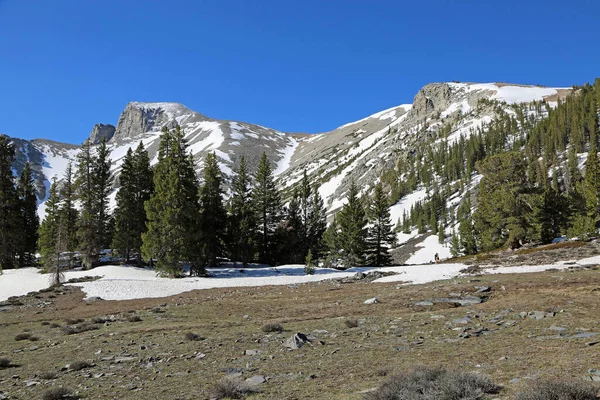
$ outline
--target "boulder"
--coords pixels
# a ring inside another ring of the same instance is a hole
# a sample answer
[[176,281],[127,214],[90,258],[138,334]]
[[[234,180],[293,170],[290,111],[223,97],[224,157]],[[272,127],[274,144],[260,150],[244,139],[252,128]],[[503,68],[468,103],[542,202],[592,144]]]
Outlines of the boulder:
[[300,332],[298,332],[286,340],[283,345],[288,348],[294,350],[299,349],[305,345],[305,344],[310,343],[310,339],[304,334]]
[[379,302],[378,298],[374,297],[375,298],[371,298],[364,301],[364,304],[375,304],[379,303]]

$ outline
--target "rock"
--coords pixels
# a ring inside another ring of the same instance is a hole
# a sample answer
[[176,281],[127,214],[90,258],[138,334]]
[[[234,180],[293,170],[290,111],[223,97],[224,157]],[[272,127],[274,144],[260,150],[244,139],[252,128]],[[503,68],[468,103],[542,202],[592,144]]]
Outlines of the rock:
[[541,311],[533,311],[529,313],[529,318],[531,318],[535,320],[540,320],[546,318],[546,314],[548,313]]
[[374,297],[375,298],[371,298],[364,301],[364,304],[375,304],[379,303],[379,302],[378,298]]
[[245,382],[250,383],[248,384],[258,385],[263,383],[267,381],[268,380],[264,377],[266,376],[258,375],[253,375],[253,376],[246,379]]
[[249,350],[245,350],[245,353],[243,353],[247,356],[255,356],[259,354],[259,351],[255,349],[251,349]]
[[571,338],[590,338],[599,335],[599,333],[593,332],[585,332],[583,333],[578,333],[576,334],[571,336]]
[[510,380],[509,379],[509,383],[516,383],[520,382],[521,379],[519,378],[514,378]]
[[25,381],[25,387],[31,387],[39,385],[40,383],[39,381],[29,380]]
[[115,132],[115,126],[108,124],[96,124],[93,128],[90,134],[89,139],[92,144],[100,144],[104,138],[107,142],[112,138]]
[[326,330],[318,329],[320,330],[314,330],[312,333],[312,335],[318,336],[319,335],[327,335],[330,333]]
[[559,332],[563,332],[567,330],[567,328],[553,325],[548,329]]
[[245,320],[249,320],[252,318],[250,316],[246,314],[246,315],[243,316],[243,319]]
[[123,357],[115,357],[114,360],[115,363],[132,362],[136,360],[136,358],[135,357],[125,356]]
[[416,303],[415,302],[415,306],[433,306],[434,304],[433,302],[429,301],[421,301]]
[[472,319],[468,316],[466,316],[466,317],[458,319],[453,320],[452,323],[455,324],[459,324],[464,325],[468,324],[472,322]]
[[298,332],[289,338],[284,342],[283,346],[289,348],[293,350],[299,349],[305,345],[305,344],[310,343],[310,341],[308,337],[304,334],[300,332]]
[[361,272],[357,272],[354,276],[357,280],[361,280],[365,278],[365,273]]
[[195,357],[197,359],[202,359],[206,357],[206,354],[202,353],[198,353]]
[[103,300],[102,298],[97,296],[93,296],[83,300],[87,304],[89,304],[97,302]]
[[475,286],[476,292],[477,293],[487,293],[491,291],[491,287],[487,286]]

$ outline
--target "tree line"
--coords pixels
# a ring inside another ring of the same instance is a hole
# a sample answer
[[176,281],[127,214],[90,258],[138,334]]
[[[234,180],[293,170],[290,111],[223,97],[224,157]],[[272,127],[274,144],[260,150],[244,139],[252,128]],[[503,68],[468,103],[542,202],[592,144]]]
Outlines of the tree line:
[[[53,178],[46,203],[46,215],[40,226],[37,218],[35,192],[29,164],[16,184],[10,166],[14,160],[14,150],[6,136],[0,142],[1,166],[4,180],[0,182],[0,199],[11,206],[1,208],[0,212],[12,217],[2,219],[5,223],[1,232],[2,265],[6,268],[34,265],[34,254],[39,249],[41,265],[48,268],[72,267],[78,260],[86,269],[99,265],[103,249],[113,249],[124,262],[151,263],[162,276],[182,276],[188,266],[190,275],[206,275],[205,266],[214,267],[227,260],[246,268],[249,263],[276,265],[293,263],[306,265],[307,274],[320,262],[328,266],[386,265],[390,263],[389,251],[393,241],[392,226],[389,216],[389,200],[379,184],[372,198],[360,198],[355,183],[351,183],[347,203],[335,218],[333,226],[327,227],[325,206],[316,185],[311,185],[306,173],[295,187],[287,205],[282,199],[268,158],[264,152],[253,174],[242,155],[231,179],[229,199],[225,200],[224,179],[214,153],[206,154],[201,180],[196,173],[196,161],[190,152],[182,130],[178,127],[171,130],[163,128],[158,153],[158,162],[152,167],[146,150],[141,142],[135,150],[130,148],[123,158],[113,212],[109,212],[109,196],[113,187],[110,153],[105,140],[94,149],[87,140],[78,154],[75,167],[69,164],[61,181]],[[25,220],[31,229],[22,229]]]

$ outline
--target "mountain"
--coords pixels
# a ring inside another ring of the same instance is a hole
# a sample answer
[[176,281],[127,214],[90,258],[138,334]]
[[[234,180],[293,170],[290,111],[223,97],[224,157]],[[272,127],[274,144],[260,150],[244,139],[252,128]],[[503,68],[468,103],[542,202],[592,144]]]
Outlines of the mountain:
[[[516,116],[519,112],[515,105],[540,101],[542,106],[527,108],[527,119],[543,118],[548,109],[556,105],[559,98],[564,98],[572,89],[496,83],[480,84],[479,83],[429,83],[415,95],[412,104],[400,105],[343,125],[332,131],[313,135],[284,133],[273,129],[243,122],[215,120],[176,103],[129,103],[121,114],[116,125],[100,124],[94,126],[89,138],[95,144],[105,138],[111,151],[113,173],[117,178],[122,160],[129,147],[135,148],[141,140],[148,150],[152,164],[156,162],[161,129],[165,126],[171,128],[180,125],[184,131],[190,150],[198,160],[198,172],[202,170],[202,161],[207,151],[216,153],[222,173],[231,176],[242,154],[247,158],[251,169],[255,168],[262,153],[267,153],[285,197],[306,171],[311,182],[317,184],[330,213],[342,207],[351,179],[355,180],[363,193],[367,193],[384,175],[392,173],[397,180],[407,180],[407,171],[398,171],[403,159],[414,162],[415,154],[424,154],[445,145],[451,145],[490,125],[502,115]],[[68,162],[74,160],[78,150],[77,146],[40,139],[29,141],[14,139],[18,154],[14,169],[19,174],[27,160],[33,167],[40,204],[40,214],[44,215],[44,206],[51,177],[61,178]],[[394,223],[415,204],[428,196],[430,190],[422,182],[395,199],[396,204],[392,206],[392,216]],[[457,206],[464,191],[453,189],[449,206]],[[400,239],[411,240],[419,235],[412,233]],[[479,177],[475,175],[470,187],[474,187]],[[434,184],[452,183],[437,179]]]

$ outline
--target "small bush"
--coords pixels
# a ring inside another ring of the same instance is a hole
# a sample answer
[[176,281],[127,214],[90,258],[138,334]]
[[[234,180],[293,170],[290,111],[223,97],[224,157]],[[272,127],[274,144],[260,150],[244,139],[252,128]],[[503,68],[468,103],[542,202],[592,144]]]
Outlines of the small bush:
[[279,323],[268,323],[262,326],[262,331],[266,333],[280,333],[284,330],[282,325]]
[[354,328],[359,326],[359,321],[356,319],[346,319],[344,322],[346,326],[346,327],[350,328]]
[[204,339],[199,335],[195,333],[191,332],[188,332],[184,335],[184,339],[188,341],[199,341]]
[[40,379],[47,380],[52,380],[57,378],[58,377],[58,373],[54,371],[46,371],[48,372],[44,372],[39,375]]
[[58,388],[53,388],[45,392],[42,397],[42,400],[58,400],[75,399],[77,398],[73,395],[71,390],[66,388],[60,387]]
[[452,400],[456,399],[473,400],[485,399],[484,394],[497,393],[500,388],[491,382],[487,377],[471,373],[455,371],[449,371],[439,368],[416,367],[413,371],[392,376],[375,391],[366,395],[364,400],[428,400],[432,399],[441,400]]
[[482,274],[483,270],[480,266],[474,265],[472,265],[468,267],[460,270],[459,272],[462,274],[471,275],[478,275]]
[[61,325],[57,323],[52,323],[48,326],[51,328],[59,328]]
[[32,335],[29,333],[20,333],[16,335],[14,339],[15,341],[19,341],[26,340],[30,339]]
[[107,320],[106,318],[100,317],[95,317],[90,321],[95,324],[104,324]]
[[35,336],[30,336],[29,339],[31,341],[38,341],[39,339],[39,337]]
[[93,364],[90,363],[86,361],[75,361],[70,364],[69,368],[74,371],[78,371],[89,368],[93,367]]
[[0,369],[7,368],[11,366],[11,360],[5,357],[0,357]]
[[70,319],[65,319],[64,321],[66,325],[74,325],[79,324],[83,322],[84,322],[84,320],[80,318],[74,319],[72,319],[68,318]]
[[596,400],[597,396],[598,388],[591,384],[584,382],[540,382],[517,394],[516,400],[548,400],[552,399],[563,400]]
[[42,321],[41,324],[43,326],[51,325],[50,324],[50,322],[46,321]]
[[139,316],[134,314],[132,315],[127,316],[127,321],[130,322],[138,322],[142,321],[142,318]]
[[211,398],[218,399],[223,399],[227,398],[236,399],[240,399],[244,397],[249,394],[258,392],[258,389],[254,386],[247,383],[238,378],[225,377],[215,384],[211,392]]
[[77,334],[88,331],[94,330],[98,330],[100,328],[97,326],[92,324],[86,323],[82,323],[82,324],[70,326],[66,326],[62,327],[62,330],[64,334],[68,335]]

